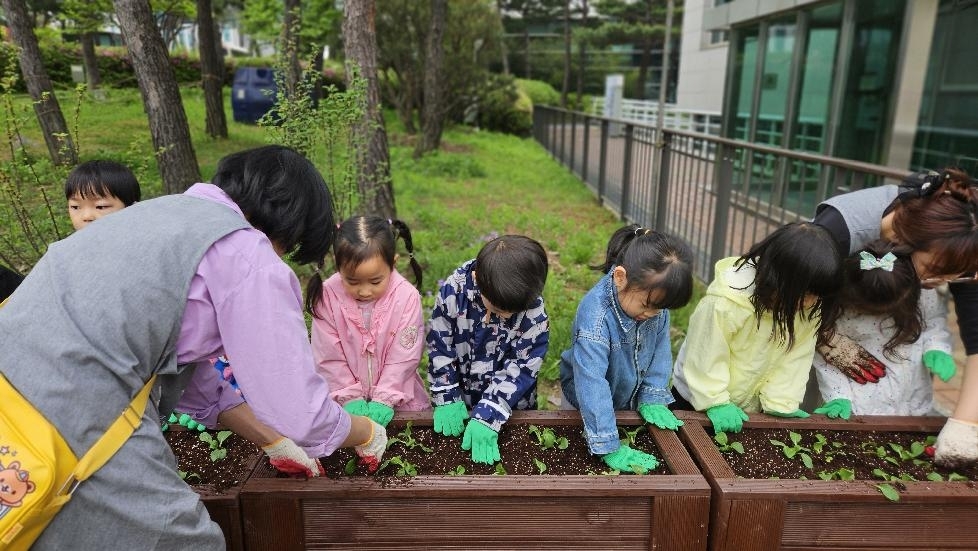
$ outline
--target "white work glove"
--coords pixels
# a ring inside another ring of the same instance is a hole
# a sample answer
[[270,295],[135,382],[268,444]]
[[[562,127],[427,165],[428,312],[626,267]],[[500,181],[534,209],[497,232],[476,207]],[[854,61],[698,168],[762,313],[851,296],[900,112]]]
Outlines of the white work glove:
[[267,454],[271,465],[280,472],[290,475],[303,475],[307,477],[325,476],[325,472],[318,460],[311,458],[289,438],[283,437],[278,440],[261,448]]
[[383,455],[386,450],[388,440],[386,430],[383,426],[374,421],[368,417],[371,425],[371,434],[367,441],[360,445],[355,446],[355,451],[361,459],[360,463],[368,467],[368,472],[373,472],[378,469]]
[[934,461],[939,465],[950,468],[955,468],[971,464],[978,463],[978,424],[949,418],[936,440]]

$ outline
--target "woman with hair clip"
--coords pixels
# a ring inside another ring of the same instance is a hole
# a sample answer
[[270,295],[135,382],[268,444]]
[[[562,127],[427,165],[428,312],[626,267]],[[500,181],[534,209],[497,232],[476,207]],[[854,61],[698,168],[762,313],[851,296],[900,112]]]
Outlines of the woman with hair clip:
[[311,278],[307,291],[307,311],[313,316],[312,331],[313,352],[319,371],[329,383],[332,397],[351,414],[367,416],[386,427],[396,411],[417,411],[430,409],[429,398],[418,372],[424,345],[421,299],[418,290],[397,271],[396,241],[400,238],[405,244],[416,285],[421,286],[421,268],[415,258],[411,234],[405,222],[372,216],[357,216],[344,221],[339,227],[333,250],[337,272],[323,282],[318,273]]
[[[817,207],[813,222],[829,230],[844,255],[852,254],[862,249],[871,241],[881,238],[908,246],[913,249],[911,256],[917,277],[924,288],[933,288],[948,282],[955,304],[961,336],[968,356],[959,401],[937,439],[935,461],[947,466],[978,462],[978,285],[974,285],[978,259],[978,184],[962,170],[949,168],[938,172],[928,171],[911,174],[900,186],[888,185],[860,190],[830,198]],[[837,335],[819,351],[827,361],[858,382],[875,382],[886,373],[883,364],[851,339]],[[928,369],[946,371],[953,359],[946,355],[930,355],[924,362]]]

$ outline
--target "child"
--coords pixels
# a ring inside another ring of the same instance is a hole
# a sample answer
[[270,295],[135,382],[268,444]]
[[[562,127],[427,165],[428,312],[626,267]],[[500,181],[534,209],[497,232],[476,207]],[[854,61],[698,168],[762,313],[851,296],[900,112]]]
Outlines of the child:
[[101,217],[129,206],[140,200],[140,187],[134,174],[125,166],[117,162],[105,160],[94,160],[79,164],[68,175],[65,185],[65,196],[68,203],[68,212],[73,226],[76,231]]
[[934,289],[921,289],[911,257],[912,249],[884,240],[870,242],[861,253],[852,255],[845,260],[846,285],[840,295],[845,308],[836,325],[836,332],[852,339],[880,360],[887,361],[886,376],[871,384],[853,380],[818,354],[814,357],[814,364],[820,392],[826,404],[814,411],[835,418],[848,419],[851,414],[868,415],[935,415],[933,404],[932,372],[946,382],[954,375],[955,365],[951,353],[950,335],[946,325],[946,306]]
[[538,242],[525,236],[505,235],[486,243],[473,261],[468,261],[456,270],[441,287],[431,317],[431,327],[427,337],[429,359],[428,374],[434,409],[434,430],[446,436],[458,436],[464,433],[462,448],[471,451],[473,461],[490,464],[499,461],[498,432],[509,417],[513,409],[534,409],[536,405],[536,379],[548,346],[549,328],[542,295],[548,269],[546,252]]
[[333,250],[337,271],[323,283],[317,274],[311,279],[307,295],[307,309],[312,316],[312,342],[314,357],[319,370],[329,383],[330,396],[352,414],[366,415],[384,427],[389,423],[395,411],[416,411],[429,409],[429,398],[418,372],[423,349],[423,339],[420,334],[423,327],[420,293],[396,269],[396,239],[403,239],[417,284],[421,285],[421,269],[414,257],[411,234],[405,222],[372,216],[357,216],[340,224]]
[[562,354],[560,365],[561,383],[565,400],[580,411],[585,425],[585,434],[591,454],[600,455],[608,466],[623,472],[632,472],[635,467],[643,473],[656,467],[658,461],[652,456],[620,443],[614,410],[637,409],[645,420],[661,428],[675,430],[682,424],[666,406],[674,400],[669,389],[672,366],[669,308],[683,307],[690,300],[693,288],[692,269],[693,256],[687,245],[674,237],[633,224],[617,230],[609,240],[605,263],[598,267],[605,275],[585,296],[579,304],[572,328],[572,347]]
[[798,406],[804,397],[818,335],[829,335],[838,313],[836,296],[842,276],[842,262],[837,247],[826,230],[809,222],[783,225],[739,258],[722,259],[716,264],[715,278],[690,318],[687,336],[678,354],[674,369],[675,392],[699,412],[705,410],[716,431],[740,432],[747,412],[763,412],[784,417],[808,417]]

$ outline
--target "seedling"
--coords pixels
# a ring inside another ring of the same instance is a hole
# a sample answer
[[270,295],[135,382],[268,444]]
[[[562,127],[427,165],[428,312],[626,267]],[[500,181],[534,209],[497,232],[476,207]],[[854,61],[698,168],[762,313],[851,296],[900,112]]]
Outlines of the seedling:
[[413,437],[412,432],[412,422],[409,421],[403,430],[395,436],[388,439],[387,449],[390,449],[392,445],[399,443],[409,449],[419,448],[426,453],[432,453],[433,449],[424,445]]
[[893,485],[886,483],[876,485],[876,488],[889,500],[895,502],[900,500],[899,492]]
[[448,471],[447,474],[451,476],[459,476],[464,475],[466,471],[464,466],[460,465],[459,465],[455,467],[455,468]]
[[506,475],[508,474],[505,468],[502,463],[496,463],[495,466],[495,470],[494,475]]
[[539,474],[543,474],[547,469],[547,465],[543,462],[535,458],[534,457],[534,462]]
[[813,462],[811,457],[808,452],[813,451],[809,448],[801,445],[802,436],[794,431],[789,432],[789,437],[792,443],[791,446],[778,440],[770,439],[770,443],[781,448],[782,452],[788,459],[792,459],[797,455],[805,466],[810,469],[813,468]]
[[625,438],[621,439],[623,444],[627,443],[629,445],[633,447],[636,445],[636,439],[638,434],[644,427],[643,425],[639,425],[632,430],[622,427],[618,427],[620,431],[625,432]]
[[198,438],[209,445],[211,451],[210,454],[210,458],[213,463],[223,459],[227,456],[227,449],[223,447],[225,440],[233,434],[232,431],[224,430],[217,433],[216,438],[208,432],[201,432]]
[[731,442],[727,434],[721,431],[716,433],[714,436],[714,440],[717,445],[718,449],[721,453],[726,453],[735,452],[742,455],[745,451],[742,443],[735,441]]
[[835,480],[850,481],[855,479],[855,473],[852,469],[841,468],[835,471],[822,471],[818,473],[819,478],[823,480]]
[[393,465],[397,467],[395,474],[396,476],[409,477],[417,476],[418,472],[416,466],[399,456],[393,456],[383,461],[383,462],[377,470],[377,473],[381,472],[389,465]]
[[528,428],[529,432],[535,437],[539,446],[545,450],[555,447],[562,450],[566,449],[569,443],[566,437],[557,437],[553,430],[547,427],[541,428],[535,425],[530,425]]
[[186,481],[188,483],[192,483],[195,479],[199,483],[202,479],[201,475],[195,472],[188,473],[187,471],[178,470],[178,474],[182,480]]
[[357,466],[357,458],[353,457],[345,463],[344,470],[345,474],[349,475],[353,475],[355,473]]

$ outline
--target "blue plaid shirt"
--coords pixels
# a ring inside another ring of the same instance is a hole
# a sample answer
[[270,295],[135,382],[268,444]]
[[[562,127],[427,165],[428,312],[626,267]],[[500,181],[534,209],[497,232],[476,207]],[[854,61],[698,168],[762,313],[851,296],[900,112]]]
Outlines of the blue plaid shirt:
[[431,326],[426,338],[429,357],[428,375],[433,404],[439,406],[462,400],[473,410],[471,416],[484,422],[498,431],[510,416],[513,409],[536,409],[536,378],[548,348],[549,324],[541,296],[528,310],[516,313],[504,320],[493,314],[486,324],[486,310],[473,276],[475,260],[470,260],[455,271],[440,289],[430,320]]

